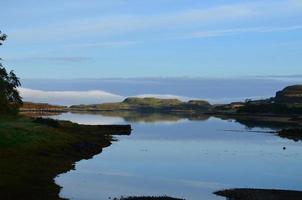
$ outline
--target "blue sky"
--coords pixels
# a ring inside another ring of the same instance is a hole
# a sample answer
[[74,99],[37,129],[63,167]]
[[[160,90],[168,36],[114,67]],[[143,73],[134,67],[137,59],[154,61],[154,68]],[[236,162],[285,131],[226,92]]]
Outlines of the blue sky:
[[4,60],[4,65],[10,69],[14,69],[21,78],[92,78],[115,77],[239,77],[245,76],[302,75],[302,0],[268,0],[262,1],[204,0],[114,0],[110,1],[96,0],[54,0],[50,1],[32,0],[23,1],[11,0],[2,2],[0,30],[8,34],[8,40],[0,49],[0,55]]

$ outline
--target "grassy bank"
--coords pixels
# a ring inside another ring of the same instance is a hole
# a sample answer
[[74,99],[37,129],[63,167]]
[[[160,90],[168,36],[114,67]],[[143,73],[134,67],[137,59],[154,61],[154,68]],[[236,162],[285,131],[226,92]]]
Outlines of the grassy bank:
[[54,183],[54,178],[59,174],[67,171],[73,168],[74,163],[82,159],[87,159],[102,151],[102,148],[109,146],[112,140],[111,131],[112,127],[103,128],[95,126],[84,126],[66,122],[62,123],[57,126],[48,122],[38,121],[25,117],[13,117],[1,116],[0,119],[0,180],[0,193],[1,199],[60,199],[58,196],[60,187]]

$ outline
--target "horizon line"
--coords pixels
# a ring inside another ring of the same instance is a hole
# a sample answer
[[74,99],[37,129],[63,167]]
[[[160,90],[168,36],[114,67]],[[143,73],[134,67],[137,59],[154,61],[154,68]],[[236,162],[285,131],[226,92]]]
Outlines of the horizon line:
[[51,78],[47,78],[41,77],[43,78],[31,77],[26,77],[22,78],[18,77],[22,80],[103,80],[128,79],[238,79],[253,78],[257,79],[274,78],[302,78],[302,74],[293,74],[291,75],[253,75],[233,76],[137,76],[121,77],[117,76],[107,77],[75,77],[57,78],[53,77]]

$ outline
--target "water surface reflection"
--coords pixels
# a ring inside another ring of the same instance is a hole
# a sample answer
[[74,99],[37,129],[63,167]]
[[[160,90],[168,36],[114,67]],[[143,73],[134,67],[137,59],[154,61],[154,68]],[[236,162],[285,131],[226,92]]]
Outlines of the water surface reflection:
[[[118,141],[92,159],[80,161],[76,165],[76,170],[63,174],[56,178],[56,182],[63,187],[60,196],[73,199],[106,199],[110,197],[146,195],[166,195],[194,200],[207,199],[213,200],[222,198],[212,194],[214,191],[229,188],[272,188],[302,190],[301,173],[300,167],[302,163],[302,147],[301,142],[296,142],[279,137],[275,134],[270,133],[271,128],[248,128],[232,120],[223,120],[215,118],[204,119],[199,121],[188,118],[174,117],[171,121],[171,117],[160,116],[160,120],[153,115],[141,120],[132,120],[133,133],[129,136],[119,136]],[[117,124],[130,123],[125,116],[117,117],[94,114],[76,114],[67,113],[54,118],[65,119],[87,124],[105,124],[112,123]],[[284,145],[287,149],[283,150]]]

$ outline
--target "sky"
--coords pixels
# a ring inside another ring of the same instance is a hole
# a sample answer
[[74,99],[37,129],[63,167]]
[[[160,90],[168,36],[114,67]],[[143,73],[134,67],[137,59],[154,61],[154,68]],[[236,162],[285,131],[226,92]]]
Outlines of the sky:
[[302,0],[255,0],[251,1],[243,0],[132,0],[51,0],[31,0],[23,1],[11,0],[1,2],[0,23],[0,30],[8,35],[8,39],[0,49],[0,55],[3,59],[3,64],[9,69],[13,69],[22,79],[38,78],[61,79],[86,78],[124,77],[234,77],[257,76],[279,76],[302,75]]

